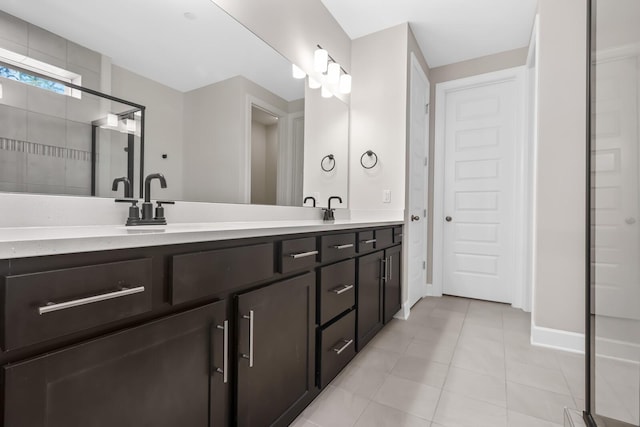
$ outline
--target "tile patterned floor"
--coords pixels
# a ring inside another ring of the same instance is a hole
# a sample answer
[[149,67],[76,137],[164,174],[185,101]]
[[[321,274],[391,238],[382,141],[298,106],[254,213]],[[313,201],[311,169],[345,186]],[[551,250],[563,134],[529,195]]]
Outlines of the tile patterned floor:
[[414,307],[408,321],[392,320],[300,416],[292,425],[296,427],[401,427],[557,427],[563,425],[563,407],[579,408],[583,405],[584,373],[583,356],[530,346],[530,315],[506,305],[446,296],[441,298],[425,298]]

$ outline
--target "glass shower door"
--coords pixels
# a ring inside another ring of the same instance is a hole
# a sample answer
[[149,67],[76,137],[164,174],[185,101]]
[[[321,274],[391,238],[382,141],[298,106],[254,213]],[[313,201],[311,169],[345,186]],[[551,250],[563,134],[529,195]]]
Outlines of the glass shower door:
[[587,413],[598,426],[640,426],[640,135],[640,0],[592,0],[591,71],[591,250],[590,309],[591,367],[588,380]]

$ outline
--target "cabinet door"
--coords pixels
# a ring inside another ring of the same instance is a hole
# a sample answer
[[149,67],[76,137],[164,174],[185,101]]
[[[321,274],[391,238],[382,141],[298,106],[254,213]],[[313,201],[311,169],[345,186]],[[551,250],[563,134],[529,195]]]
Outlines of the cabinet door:
[[281,282],[238,296],[238,333],[237,426],[288,425],[316,395],[314,380],[315,370],[315,274],[309,273],[302,276]]
[[385,324],[390,321],[393,317],[401,308],[401,246],[397,245],[385,251],[386,280],[384,282],[384,322]]
[[382,287],[382,275],[383,269],[382,265],[383,255],[383,250],[369,255],[358,258],[357,299],[357,337],[358,351],[382,328],[383,324]]
[[4,427],[68,427],[72,426],[93,427],[142,427],[208,426],[211,412],[212,425],[226,425],[228,389],[221,374],[216,373],[216,368],[223,368],[223,332],[216,325],[224,326],[226,306],[223,301],[162,319],[23,362],[4,367]]

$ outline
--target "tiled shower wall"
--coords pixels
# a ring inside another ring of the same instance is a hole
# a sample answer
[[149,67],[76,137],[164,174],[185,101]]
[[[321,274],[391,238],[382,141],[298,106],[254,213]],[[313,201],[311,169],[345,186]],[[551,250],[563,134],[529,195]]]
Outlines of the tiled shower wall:
[[[91,122],[99,117],[101,109],[101,100],[84,92],[81,99],[58,94],[1,77],[3,95],[0,99],[0,191],[84,195],[90,195],[91,173]],[[31,24],[0,11],[0,47],[10,50],[82,75],[82,86],[100,91],[102,56],[97,53]]]

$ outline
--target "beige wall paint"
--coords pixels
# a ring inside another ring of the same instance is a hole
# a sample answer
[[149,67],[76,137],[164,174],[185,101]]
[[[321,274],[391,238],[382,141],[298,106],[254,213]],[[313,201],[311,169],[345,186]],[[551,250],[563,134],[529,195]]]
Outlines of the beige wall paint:
[[429,208],[428,221],[428,230],[427,252],[429,256],[427,260],[427,283],[432,283],[433,271],[433,225],[434,221],[433,214],[434,150],[435,144],[436,100],[436,84],[444,82],[482,74],[524,65],[527,57],[528,47],[518,49],[508,51],[434,68],[430,69],[429,79],[431,84],[429,138],[429,185],[428,204]]
[[252,97],[268,104],[285,113],[290,110],[290,103],[277,96],[243,77],[239,76],[186,93],[184,104],[184,194],[186,199],[192,201],[238,203],[246,203],[245,187],[246,167],[245,156],[247,147],[246,134],[249,123],[249,113],[248,98]]
[[[159,172],[165,175],[168,184],[166,189],[157,189],[153,196],[162,199],[183,200],[183,94],[180,92],[120,67],[113,65],[111,69],[111,95],[146,106],[145,119],[145,155],[144,174]],[[162,159],[162,154],[167,154],[167,159]]]
[[[350,206],[351,210],[402,211],[405,203],[405,172],[407,92],[407,59],[408,25],[406,23],[353,40],[352,51],[352,63],[353,85],[351,96],[350,186]],[[372,150],[378,155],[378,165],[374,168],[366,171],[360,164],[361,155],[368,150]],[[386,189],[391,190],[391,203],[382,203],[382,192]]]
[[533,321],[536,326],[583,333],[584,321],[585,221],[585,205],[586,47],[586,6],[584,0],[539,0],[539,30],[538,61],[539,83],[538,137],[536,189],[536,235]]

